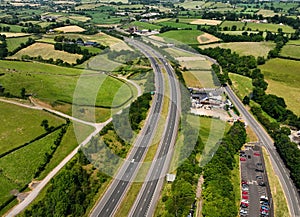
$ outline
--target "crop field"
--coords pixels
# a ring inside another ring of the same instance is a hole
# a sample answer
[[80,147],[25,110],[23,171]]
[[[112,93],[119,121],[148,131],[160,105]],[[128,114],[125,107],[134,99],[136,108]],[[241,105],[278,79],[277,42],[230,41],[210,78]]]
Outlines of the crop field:
[[216,86],[213,81],[212,73],[211,71],[197,70],[191,70],[187,71],[184,71],[182,74],[187,86],[189,87],[204,88],[215,88]]
[[198,39],[199,44],[205,44],[212,43],[220,41],[221,40],[213,35],[206,33],[201,34],[203,35],[198,36],[197,41]]
[[185,50],[180,50],[173,48],[165,48],[164,50],[169,53],[172,57],[176,58],[185,57],[194,57],[194,54],[187,52],[183,51]]
[[298,115],[300,115],[300,109],[299,111],[300,103],[300,86],[299,88],[300,76],[299,71],[300,65],[300,61],[289,60],[277,58],[276,59],[272,59],[266,62],[267,63],[258,67],[262,70],[269,85],[268,86],[267,92],[284,98],[288,108]]
[[81,22],[85,22],[91,19],[91,18],[84,16],[76,16],[72,15],[74,16],[68,16],[69,19],[75,20]]
[[21,43],[24,43],[31,37],[29,36],[25,37],[10,38],[6,39],[8,51],[12,51],[18,47],[19,47]]
[[222,23],[222,21],[218,20],[201,19],[197,19],[192,21],[191,20],[190,24],[201,25],[218,25]]
[[83,32],[86,30],[78,26],[74,25],[72,26],[67,26],[53,29],[56,31],[60,31],[66,33],[79,32]]
[[244,26],[246,31],[249,27],[252,31],[265,31],[267,30],[273,32],[277,32],[279,28],[282,28],[283,32],[288,33],[292,33],[296,31],[292,28],[292,27],[284,25],[275,24],[265,23],[246,23],[238,21],[224,21],[221,25],[222,28],[227,27],[228,27],[231,29],[233,25],[237,26],[237,30],[239,30],[241,31]]
[[40,56],[44,59],[49,59],[51,58],[55,60],[60,59],[66,62],[71,63],[76,63],[76,60],[82,58],[82,55],[78,54],[72,54],[64,51],[56,50],[54,49],[54,45],[45,43],[34,43],[32,45],[21,50],[14,55],[13,58],[21,59],[23,55],[28,55],[31,57],[36,57]]
[[261,9],[255,14],[259,15],[263,15],[265,17],[272,17],[276,15],[278,13],[273,12],[275,11],[265,9]]
[[123,29],[128,29],[130,27],[134,26],[138,27],[139,30],[147,29],[148,31],[148,29],[153,30],[159,30],[161,27],[157,25],[145,22],[133,21],[135,22],[131,22],[131,23],[124,26],[123,25]]
[[[27,93],[31,93],[39,99],[46,102],[53,103],[57,101],[72,103],[75,98],[79,104],[86,105],[109,106],[122,104],[132,97],[131,88],[120,81],[106,75],[93,72],[85,71],[86,75],[81,75],[80,84],[77,84],[80,74],[83,70],[70,69],[69,71],[62,67],[52,68],[53,71],[49,73],[45,70],[38,70],[39,67],[34,68],[35,63],[29,63],[27,67],[34,66],[29,70],[26,69],[18,70],[13,61],[12,64],[0,70],[6,74],[0,77],[0,81],[7,91],[15,95],[20,95],[20,88],[24,87]],[[85,96],[90,96],[94,93],[97,96],[95,101]],[[75,88],[81,91],[77,91],[78,95],[74,98],[73,96]],[[69,73],[73,72],[73,74],[66,74]]]
[[46,119],[49,123],[49,126],[57,126],[64,123],[64,120],[50,114],[46,112],[22,107],[4,102],[0,102],[0,111],[1,109],[0,118],[2,123],[0,127],[0,154],[22,145],[27,142],[46,132],[43,127],[40,126],[42,121]]
[[27,33],[22,33],[16,32],[18,33],[8,32],[0,32],[1,35],[5,35],[7,37],[5,38],[10,38],[21,37],[31,35]]
[[231,42],[229,43],[221,43],[205,45],[199,46],[199,48],[203,49],[211,47],[213,48],[216,47],[220,47],[225,49],[229,49],[228,48],[237,53],[241,55],[252,55],[256,57],[261,56],[267,57],[269,51],[275,47],[275,44],[272,42]]
[[280,56],[289,57],[296,58],[300,60],[300,45],[286,45],[281,49]]
[[35,172],[41,163],[43,162],[45,153],[50,151],[51,147],[58,136],[59,130],[52,133],[44,138],[37,141],[8,155],[7,155],[0,159],[0,166],[1,170],[0,179],[0,202],[1,204],[11,196],[11,191],[15,189],[19,189],[23,187],[31,181],[34,176]]
[[229,73],[229,78],[230,78],[232,82],[232,86],[234,91],[240,99],[242,99],[246,96],[249,96],[253,89],[252,80],[249,78],[245,76],[240,75],[231,73]]
[[206,70],[206,71],[211,69],[211,65],[209,61],[202,57],[180,57],[176,58],[179,62],[182,67],[184,67],[189,70],[191,69],[194,70]]
[[169,31],[158,35],[168,40],[175,42],[174,41],[174,40],[186,44],[198,44],[198,42],[197,37],[203,33],[203,32],[196,30],[175,30],[173,31]]

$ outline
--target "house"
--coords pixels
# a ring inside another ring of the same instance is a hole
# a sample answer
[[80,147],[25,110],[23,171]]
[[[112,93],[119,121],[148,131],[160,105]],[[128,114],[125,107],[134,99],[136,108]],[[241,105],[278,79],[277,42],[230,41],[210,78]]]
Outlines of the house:
[[84,41],[84,46],[95,46],[93,47],[100,45],[96,42],[90,41],[86,41],[85,43]]

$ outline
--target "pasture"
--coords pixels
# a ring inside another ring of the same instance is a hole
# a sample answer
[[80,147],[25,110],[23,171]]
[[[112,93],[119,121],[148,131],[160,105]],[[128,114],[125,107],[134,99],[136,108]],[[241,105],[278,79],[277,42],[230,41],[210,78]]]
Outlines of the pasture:
[[36,57],[40,56],[44,59],[48,59],[52,58],[54,60],[60,59],[66,62],[71,63],[76,63],[76,60],[82,58],[82,55],[78,54],[72,54],[64,51],[56,50],[55,51],[54,46],[53,44],[41,43],[35,43],[30,46],[23,49],[18,52],[13,56],[11,57],[14,58],[21,59],[23,55],[27,55],[31,57]]
[[49,123],[49,126],[53,126],[55,127],[66,122],[62,119],[54,116],[47,112],[26,108],[4,102],[0,102],[0,111],[1,109],[0,118],[2,122],[0,126],[0,154],[13,149],[20,146],[27,142],[46,132],[44,128],[40,126],[42,121],[46,119]]
[[82,32],[86,31],[86,30],[78,26],[74,25],[70,26],[66,26],[53,29],[56,31],[67,33]]
[[192,25],[187,23],[181,23],[179,18],[179,22],[170,21],[160,22],[159,25],[163,26],[167,26],[180,29],[189,28],[194,29],[192,30],[196,30],[197,26],[196,25]]
[[34,176],[34,174],[39,166],[44,160],[45,154],[46,152],[50,152],[52,146],[60,131],[58,130],[43,138],[27,146],[9,154],[0,159],[0,167],[1,171],[0,178],[0,202],[1,204],[7,200],[11,195],[11,191],[15,189],[19,189],[30,183]]
[[238,21],[225,21],[220,25],[221,27],[222,28],[227,27],[230,29],[235,25],[239,31],[244,30],[248,30],[248,28],[252,30],[250,31],[265,31],[267,30],[273,32],[277,32],[280,27],[285,33],[294,33],[295,31],[292,27],[285,25],[274,24],[268,23],[249,23]]
[[300,115],[300,109],[299,111],[300,103],[300,86],[299,88],[300,76],[299,71],[300,65],[300,61],[282,59],[276,58],[277,59],[272,59],[266,62],[266,64],[259,66],[263,73],[269,85],[268,86],[267,93],[271,93],[284,98],[288,108],[298,115]]
[[198,47],[202,49],[209,48],[220,47],[226,49],[231,49],[232,51],[237,53],[241,55],[252,55],[256,57],[261,56],[267,57],[269,51],[275,47],[275,43],[271,42],[231,42],[229,43],[220,43],[205,45],[200,46]]
[[[105,75],[101,73],[97,73],[86,70],[84,71],[77,69],[70,69],[62,67],[53,66],[53,68],[46,64],[28,63],[22,63],[24,68],[27,64],[27,67],[20,70],[17,69],[18,64],[13,64],[16,62],[10,62],[10,64],[0,70],[6,74],[0,77],[0,81],[9,93],[16,95],[20,95],[20,88],[24,87],[27,93],[32,93],[37,98],[41,100],[55,105],[57,101],[61,101],[72,104],[74,99],[79,104],[84,105],[109,106],[116,105],[114,106],[121,105],[132,97],[131,87],[114,78]],[[46,72],[49,70],[44,70],[41,68],[44,64],[45,68],[52,69],[52,72]],[[75,88],[77,90],[77,94],[75,97],[74,95]],[[86,97],[89,96],[93,96],[93,93],[96,99],[91,99],[94,97]],[[79,78],[80,76],[80,84],[77,83]],[[8,62],[10,61],[0,61],[3,62]],[[35,64],[39,66],[35,67]]]
[[26,41],[31,37],[29,36],[25,37],[24,37],[8,38],[6,40],[7,44],[7,48],[9,52],[13,51],[15,49],[20,46],[21,42],[22,43],[28,42]]
[[204,33],[198,30],[172,30],[158,35],[166,39],[167,40],[175,42],[179,42],[190,45],[197,44],[198,44],[198,42],[197,37],[202,34]]
[[286,45],[281,49],[280,56],[286,57],[290,57],[295,58],[300,60],[300,45],[297,45],[290,44]]
[[249,78],[245,76],[240,75],[232,73],[229,73],[229,78],[231,79],[232,83],[232,87],[234,91],[241,100],[246,96],[249,96],[253,89],[252,81],[251,78]]

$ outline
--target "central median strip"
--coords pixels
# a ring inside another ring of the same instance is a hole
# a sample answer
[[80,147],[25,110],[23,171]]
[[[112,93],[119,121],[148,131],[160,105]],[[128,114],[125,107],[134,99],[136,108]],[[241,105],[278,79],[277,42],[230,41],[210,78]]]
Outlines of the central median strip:
[[[128,214],[131,208],[134,203],[137,196],[143,184],[142,180],[145,180],[147,173],[151,166],[150,162],[152,162],[154,158],[158,148],[160,140],[158,142],[154,139],[154,143],[150,146],[148,150],[144,160],[145,165],[144,163],[139,169],[138,174],[131,186],[129,190],[123,200],[119,208],[115,214],[115,217],[124,217],[128,216]],[[158,125],[154,138],[160,138],[161,138],[165,127],[165,121],[167,117],[168,113],[169,103],[169,99],[168,97],[164,97],[161,114],[161,117],[158,123]],[[165,82],[165,91],[165,95],[169,96],[169,91],[168,82]],[[165,81],[166,81],[166,72],[162,75],[165,77]]]

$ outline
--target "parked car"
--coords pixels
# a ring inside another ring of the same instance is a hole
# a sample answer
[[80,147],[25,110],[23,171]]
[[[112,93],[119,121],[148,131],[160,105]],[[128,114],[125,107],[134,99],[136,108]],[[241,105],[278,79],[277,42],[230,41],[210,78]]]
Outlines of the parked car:
[[248,192],[246,191],[242,191],[243,196],[244,195],[248,195]]
[[262,163],[258,162],[260,163],[255,164],[258,166],[262,166]]
[[241,156],[240,161],[246,161],[246,158],[242,157]]
[[254,156],[260,156],[260,153],[258,152],[254,152]]
[[248,200],[250,198],[246,195],[242,195],[242,199],[247,199]]
[[264,170],[262,169],[255,169],[256,172],[264,172]]

